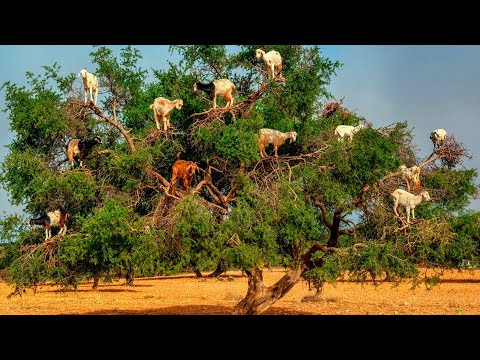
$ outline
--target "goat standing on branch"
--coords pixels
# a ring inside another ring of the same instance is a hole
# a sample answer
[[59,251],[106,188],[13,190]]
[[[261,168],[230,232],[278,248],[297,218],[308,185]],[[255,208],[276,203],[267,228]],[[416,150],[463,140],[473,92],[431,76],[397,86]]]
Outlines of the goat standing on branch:
[[338,125],[335,130],[335,137],[336,135],[339,139],[343,139],[346,135],[350,140],[354,140],[353,139],[354,134],[361,130],[366,128],[366,126],[362,124],[361,124],[357,126],[343,125]]
[[193,87],[193,91],[196,92],[200,90],[204,91],[209,97],[209,98],[213,103],[213,108],[217,108],[216,99],[218,95],[224,98],[226,102],[225,108],[233,106],[234,99],[232,94],[235,90],[235,85],[229,80],[225,78],[216,80],[215,80],[207,84],[196,82]]
[[256,58],[258,59],[262,59],[269,68],[271,70],[272,78],[272,79],[276,77],[276,75],[280,74],[280,73],[282,69],[282,58],[279,52],[274,50],[272,50],[266,53],[263,49],[257,49],[256,52]]
[[177,179],[180,179],[180,184],[184,190],[188,191],[188,189],[196,172],[200,169],[195,162],[183,160],[176,160],[172,168],[172,176],[168,192],[175,197],[175,188]]
[[174,109],[181,110],[183,105],[183,100],[181,99],[170,100],[163,97],[157,97],[154,101],[149,107],[153,111],[157,129],[161,130],[159,122],[161,122],[164,131],[167,131],[170,126],[170,115]]
[[427,201],[431,200],[429,194],[427,191],[422,191],[419,195],[415,195],[400,188],[395,190],[391,193],[394,203],[393,209],[395,214],[399,217],[401,217],[397,211],[398,206],[401,206],[405,208],[407,216],[407,224],[410,223],[410,213],[414,221],[415,215],[414,211],[416,206],[420,204],[423,200]]
[[103,142],[99,136],[95,136],[93,139],[87,140],[82,140],[77,138],[70,140],[66,147],[67,157],[72,169],[74,168],[74,161],[78,163],[82,168],[83,164],[83,161],[87,156],[93,146],[97,144],[101,144]]
[[45,214],[37,218],[32,218],[29,222],[29,227],[33,230],[35,225],[41,225],[45,230],[45,241],[52,237],[51,232],[51,227],[59,227],[60,229],[58,235],[63,235],[67,232],[66,220],[69,214],[61,207],[54,211]]
[[443,129],[437,129],[433,131],[432,131],[430,135],[430,138],[433,143],[434,147],[434,151],[440,146],[444,143],[446,135],[446,131]]
[[298,134],[294,131],[283,133],[275,129],[263,128],[259,130],[258,139],[258,146],[261,158],[265,158],[269,155],[264,151],[269,144],[273,144],[274,153],[275,157],[278,157],[278,148],[284,144],[287,139],[290,139],[291,143],[295,142]]
[[404,179],[406,183],[408,191],[411,191],[412,189],[417,190],[420,188],[420,167],[415,165],[411,167],[407,168],[406,165],[401,165],[399,168],[401,175],[402,179]]
[[[96,107],[97,102],[98,90],[98,81],[97,77],[93,74],[88,72],[84,67],[80,72],[78,76],[82,76],[83,83],[84,89],[84,102],[87,103],[87,92],[89,92],[91,103],[92,101]],[[94,93],[94,97],[92,96]]]

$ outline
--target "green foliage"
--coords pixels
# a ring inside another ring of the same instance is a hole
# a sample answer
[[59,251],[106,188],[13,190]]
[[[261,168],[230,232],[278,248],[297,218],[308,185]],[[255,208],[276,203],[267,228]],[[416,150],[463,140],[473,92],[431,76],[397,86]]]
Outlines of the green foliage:
[[[221,77],[227,77],[226,73],[227,69],[228,59],[225,45],[197,45],[199,46],[172,45],[170,48],[170,52],[177,51],[182,57],[179,64],[184,70],[193,70],[193,72],[196,76],[211,77],[207,82],[214,80]],[[197,67],[202,70],[197,72]],[[206,80],[200,79],[201,82]]]
[[32,182],[44,168],[45,164],[37,157],[34,149],[28,148],[23,152],[15,150],[6,155],[5,160],[1,165],[1,182],[10,193],[12,205],[20,205],[26,203],[30,198],[35,197],[36,189],[31,186]]
[[213,216],[205,207],[201,206],[201,200],[195,195],[191,195],[183,198],[176,206],[174,212],[174,216],[176,220],[173,226],[172,237],[172,243],[177,244],[178,255],[185,266],[190,266],[201,271],[215,267],[219,258],[221,248],[221,244],[215,234],[215,222]]
[[27,207],[30,210],[34,213],[42,213],[46,211],[54,210],[62,206],[72,214],[87,214],[96,203],[96,181],[89,173],[68,172],[58,175],[49,170],[38,173],[32,181],[31,186],[35,189],[35,193]]
[[217,141],[216,146],[219,155],[233,162],[246,164],[247,166],[259,160],[260,157],[258,151],[258,147],[256,143],[257,133],[252,131],[242,129],[242,125],[237,125],[237,123],[232,123],[223,132],[221,136]]
[[471,197],[477,194],[478,188],[474,183],[477,176],[477,169],[460,170],[440,168],[436,168],[429,177],[426,178],[424,186],[430,189],[443,189],[437,193],[433,190],[432,194],[437,205],[445,210],[450,212],[459,211],[469,205]]
[[103,103],[105,108],[112,114],[111,110],[114,105],[118,107],[124,107],[127,112],[130,107],[132,102],[140,92],[143,86],[147,71],[137,67],[137,63],[142,57],[138,49],[128,46],[120,51],[120,60],[113,55],[113,51],[104,46],[97,46],[95,51],[91,52],[92,61],[98,65],[96,72],[97,77],[103,78],[104,84],[110,91],[110,95],[107,95]]
[[[22,218],[18,214],[11,215],[5,216],[5,218],[0,220],[0,244],[12,242],[16,240],[22,233],[24,229],[25,224]],[[0,260],[1,262],[1,255]]]
[[152,234],[146,233],[139,218],[124,205],[125,199],[117,198],[106,202],[104,206],[91,215],[81,220],[82,236],[76,235],[70,237],[62,242],[61,258],[65,264],[88,277],[103,276],[106,281],[129,271],[152,274],[152,269],[156,266],[155,259],[158,254],[158,249]]
[[341,273],[345,271],[342,265],[341,257],[335,254],[335,255],[326,256],[324,252],[320,251],[316,251],[312,256],[312,260],[318,261],[322,261],[322,266],[314,267],[306,271],[303,276],[305,280],[312,282],[314,286],[320,287],[325,282],[330,282],[335,283]]
[[27,147],[31,147],[44,154],[51,154],[52,150],[51,146],[57,139],[59,135],[67,129],[68,125],[62,111],[61,95],[53,91],[48,85],[48,78],[34,77],[33,73],[27,72],[28,83],[31,88],[29,91],[24,87],[20,87],[7,81],[2,86],[5,90],[6,112],[8,111],[10,118],[10,129],[18,135],[15,140],[10,146],[11,149],[25,150]]
[[14,259],[9,265],[6,279],[7,283],[15,284],[15,288],[14,293],[21,294],[25,289],[32,288],[36,291],[37,286],[50,279],[50,269],[48,265],[45,261],[45,255],[43,251],[40,250],[35,252],[30,256],[28,261],[26,261],[22,258],[19,257]]
[[277,211],[278,223],[275,230],[278,235],[278,242],[284,249],[288,249],[292,244],[299,245],[299,243],[303,243],[304,250],[320,237],[322,225],[319,222],[312,205],[305,201],[303,197],[303,187],[300,182],[290,183],[285,181],[280,183],[281,188],[277,195],[279,195],[278,202],[275,206]]
[[331,152],[326,156],[327,163],[335,163],[335,168],[331,173],[332,178],[346,186],[345,191],[352,197],[356,195],[365,184],[371,185],[391,171],[397,168],[399,164],[399,160],[394,156],[398,146],[392,141],[373,129],[367,128],[356,133],[351,143],[347,138],[339,142],[330,148]]
[[264,258],[261,253],[260,249],[257,246],[243,243],[231,250],[228,254],[228,258],[231,263],[234,264],[243,271],[252,269],[255,265],[262,264]]
[[146,168],[152,164],[153,160],[152,154],[147,149],[141,148],[134,154],[126,153],[120,153],[116,155],[110,165],[109,171],[111,178],[111,184],[119,189],[129,191],[127,190],[137,188],[142,180]]

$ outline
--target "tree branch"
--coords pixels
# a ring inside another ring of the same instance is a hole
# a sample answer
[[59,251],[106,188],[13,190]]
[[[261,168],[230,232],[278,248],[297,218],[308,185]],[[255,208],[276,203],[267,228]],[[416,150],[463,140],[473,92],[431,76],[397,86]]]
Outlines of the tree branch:
[[162,176],[158,173],[149,167],[145,171],[147,175],[155,178],[165,187],[168,189],[170,185],[169,181],[168,181]]
[[323,202],[319,201],[315,201],[314,204],[320,208],[322,216],[322,219],[326,227],[331,230],[332,228],[332,224],[328,219],[326,210]]
[[[125,129],[116,119],[112,119],[106,116],[101,110],[101,109],[96,106],[91,102],[85,104],[75,99],[76,104],[86,108],[90,108],[93,112],[96,115],[120,131],[120,132],[124,137],[129,145],[130,149],[131,149],[132,153],[136,153],[136,149],[132,138],[129,134],[129,131],[125,130]],[[114,109],[114,115],[116,118],[115,109]]]

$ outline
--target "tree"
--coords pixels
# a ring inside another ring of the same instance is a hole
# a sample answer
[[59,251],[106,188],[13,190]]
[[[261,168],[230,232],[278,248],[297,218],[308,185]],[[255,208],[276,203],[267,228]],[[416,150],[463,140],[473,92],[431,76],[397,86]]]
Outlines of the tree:
[[[416,156],[411,131],[405,121],[380,129],[372,124],[356,133],[352,140],[335,138],[334,129],[338,124],[355,125],[367,121],[344,108],[324,116],[324,102],[333,98],[325,88],[342,65],[321,56],[320,47],[292,45],[243,45],[233,54],[223,45],[170,46],[182,59],[168,69],[152,70],[153,81],[147,82],[147,72],[136,65],[141,53],[131,47],[124,48],[118,60],[108,48],[99,45],[91,54],[103,93],[99,107],[82,101],[82,90],[73,73],[61,77],[59,65],[46,66],[43,77],[27,73],[28,88],[5,82],[6,101],[12,129],[16,134],[1,170],[0,180],[16,205],[22,204],[31,215],[62,205],[69,211],[67,234],[42,243],[41,232],[18,227],[18,218],[6,218],[1,224],[8,237],[3,264],[8,270],[8,281],[16,285],[16,293],[47,280],[74,287],[83,279],[94,278],[94,284],[124,276],[128,285],[133,285],[135,276],[192,270],[199,276],[209,270],[214,277],[231,268],[240,268],[248,275],[248,292],[235,308],[235,314],[260,314],[281,298],[301,279],[306,279],[321,293],[323,283],[348,275],[352,280],[397,281],[404,278],[431,283],[433,278],[423,278],[418,269],[420,264],[438,270],[436,280],[444,268],[461,268],[466,261],[478,265],[478,214],[464,211],[479,189],[474,184],[477,170],[460,168],[462,158],[469,155],[453,137],[422,163]],[[417,221],[409,225],[393,215],[390,194],[395,188],[405,187],[397,168],[402,164],[421,166],[422,188],[428,189],[434,200],[416,208]],[[195,81],[208,82],[225,76],[237,85],[233,107],[212,109],[208,98],[192,89]],[[68,170],[63,148],[70,138],[98,134],[105,140],[87,158],[83,169]],[[256,141],[259,128],[298,132],[297,142],[283,144],[277,157],[260,158]],[[201,169],[188,189],[178,189],[174,196],[169,191],[172,164],[179,158],[196,162]],[[157,130],[149,106],[157,96],[183,100],[184,106],[171,114],[171,130]],[[276,50],[283,56],[283,73],[272,80],[262,61],[255,59],[255,49]],[[285,274],[276,284],[266,287],[262,280],[263,265],[285,266]]]

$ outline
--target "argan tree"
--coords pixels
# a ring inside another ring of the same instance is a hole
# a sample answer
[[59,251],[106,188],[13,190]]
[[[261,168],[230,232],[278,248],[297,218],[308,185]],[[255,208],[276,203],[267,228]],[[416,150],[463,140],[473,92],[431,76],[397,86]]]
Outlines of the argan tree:
[[[241,269],[248,277],[248,293],[235,307],[234,314],[260,314],[285,295],[301,278],[309,281],[320,295],[323,284],[344,276],[356,281],[397,281],[407,278],[414,282],[439,280],[443,269],[460,268],[466,263],[478,265],[479,231],[478,213],[465,210],[479,189],[475,186],[476,170],[462,168],[462,159],[469,155],[462,143],[451,137],[426,160],[418,158],[407,121],[380,128],[344,108],[326,113],[324,107],[332,97],[326,88],[342,65],[323,57],[318,46],[280,45],[244,45],[230,48],[222,45],[170,46],[170,51],[180,54],[179,64],[170,63],[168,69],[153,69],[151,74],[138,67],[139,51],[129,46],[122,50],[118,59],[106,46],[96,46],[90,55],[97,69],[88,69],[100,79],[99,105],[83,102],[81,84],[74,74],[62,74],[60,65],[46,66],[44,75],[27,74],[28,86],[20,87],[7,81],[3,86],[11,128],[15,135],[1,169],[1,181],[15,205],[23,205],[30,216],[62,206],[69,211],[67,234],[43,241],[41,230],[30,231],[19,214],[1,220],[4,239],[2,265],[8,272],[7,280],[15,285],[15,294],[49,280],[64,286],[75,286],[84,279],[109,281],[124,276],[128,285],[134,285],[134,277],[192,270],[198,276],[218,276],[228,269]],[[433,200],[416,207],[416,221],[407,224],[393,212],[390,194],[395,188],[405,188],[398,169],[401,164],[421,166],[421,190],[428,190]],[[228,77],[236,86],[234,106],[225,108],[221,99],[215,109],[203,92],[193,92],[194,82],[207,82]],[[83,138],[94,134],[102,137],[102,144],[94,149],[79,170],[66,167],[65,144],[72,138]],[[272,128],[282,132],[297,131],[297,140],[280,146],[278,157],[260,158],[256,139],[260,128]],[[172,112],[170,130],[156,130],[150,105],[157,96],[184,100],[182,110]],[[178,186],[174,196],[169,191],[172,165],[177,158],[196,162],[199,168],[188,190]],[[255,49],[277,50],[283,57],[283,71],[273,80],[263,62],[255,57]],[[263,284],[262,269],[266,265],[285,267],[285,275],[271,287]],[[338,124],[355,125],[368,124],[350,140],[336,138],[333,131]],[[421,265],[437,271],[432,278],[418,272]]]

